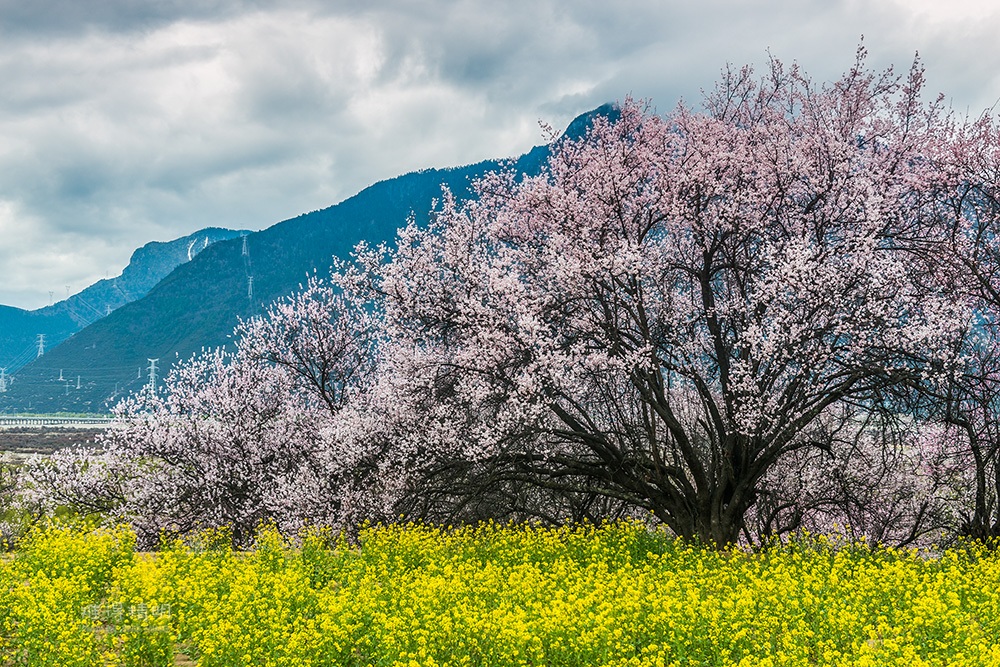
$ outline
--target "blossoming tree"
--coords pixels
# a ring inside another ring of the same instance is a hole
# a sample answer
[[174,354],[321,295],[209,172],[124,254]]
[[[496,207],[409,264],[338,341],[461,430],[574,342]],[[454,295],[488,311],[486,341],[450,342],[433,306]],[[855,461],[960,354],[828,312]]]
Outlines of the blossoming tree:
[[100,438],[100,451],[70,450],[36,460],[28,472],[29,495],[52,505],[71,504],[82,510],[102,512],[133,523],[144,544],[155,544],[162,532],[182,534],[208,528],[229,528],[234,544],[245,545],[265,521],[292,533],[308,522],[338,525],[351,497],[353,476],[361,460],[331,455],[330,424],[359,383],[367,380],[369,315],[352,306],[329,284],[313,278],[301,293],[272,305],[264,316],[245,321],[237,329],[236,349],[205,351],[176,365],[166,378],[162,391],[145,390],[117,405],[115,424]]
[[[553,141],[547,169],[535,178],[500,171],[476,183],[474,200],[458,202],[446,192],[429,227],[404,226],[394,249],[358,247],[355,262],[241,326],[235,353],[208,352],[174,370],[165,397],[146,394],[124,404],[100,464],[69,458],[36,469],[34,485],[149,520],[152,527],[236,524],[244,537],[262,519],[291,529],[308,521],[345,525],[362,517],[464,518],[534,516],[549,520],[651,514],[679,535],[719,546],[802,527],[852,521],[864,535],[906,543],[945,526],[952,518],[955,485],[964,483],[947,429],[996,404],[972,401],[969,338],[994,273],[981,277],[982,290],[961,290],[960,234],[947,204],[966,186],[961,173],[972,169],[963,126],[936,103],[922,102],[923,72],[917,63],[904,78],[867,69],[863,49],[847,75],[822,86],[775,60],[760,80],[747,68],[727,73],[699,112],[682,106],[663,117],[628,99],[614,119],[599,116],[582,139]],[[942,400],[956,378],[966,378],[963,402]],[[988,497],[986,462],[976,482]],[[987,169],[977,182],[997,184]],[[994,247],[992,232],[976,248]],[[995,463],[995,446],[981,455]]]
[[921,236],[914,249],[936,275],[951,275],[953,293],[970,303],[973,314],[968,327],[954,344],[962,363],[943,381],[925,384],[923,391],[929,402],[928,408],[942,421],[953,426],[964,446],[963,466],[974,476],[969,485],[972,501],[966,511],[961,531],[970,537],[1000,537],[1000,355],[1000,127],[991,115],[985,114],[974,122],[954,125],[937,159],[940,170],[947,175],[947,184],[938,195],[936,208],[923,221]]
[[521,180],[512,174],[492,174],[478,184],[476,200],[460,204],[446,197],[429,229],[404,229],[389,263],[381,270],[394,407],[410,411],[422,448],[475,461],[503,476],[567,493],[595,493],[650,512],[678,534],[721,545],[735,541],[770,469],[796,449],[831,446],[816,424],[834,405],[872,403],[887,388],[949,363],[947,343],[968,317],[963,303],[919,273],[900,243],[940,182],[931,160],[947,118],[935,104],[921,104],[922,72],[916,65],[905,80],[866,70],[862,51],[854,68],[834,85],[820,87],[776,62],[760,82],[747,69],[727,75],[699,114],[682,107],[664,119],[627,100],[616,123],[599,118],[583,140],[555,145],[546,174]]

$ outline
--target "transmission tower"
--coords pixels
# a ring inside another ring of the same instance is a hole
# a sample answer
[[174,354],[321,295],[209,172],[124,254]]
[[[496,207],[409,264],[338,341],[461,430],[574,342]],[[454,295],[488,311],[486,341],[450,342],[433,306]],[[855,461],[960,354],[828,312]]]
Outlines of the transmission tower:
[[46,335],[43,333],[37,335],[37,357],[43,356],[45,347],[45,339]]
[[76,388],[78,391],[81,387],[81,377],[79,374],[77,378]]
[[7,369],[5,368],[0,368],[0,393],[3,393],[7,391],[7,379],[5,374]]
[[60,369],[60,374],[58,380],[58,381],[63,382],[65,381],[63,373],[63,369]]
[[248,276],[248,298],[251,302],[253,299],[253,276]]
[[156,364],[159,360],[158,358],[156,359],[147,359],[150,363],[149,372],[149,387],[151,392],[155,392],[156,388],[156,370],[157,372]]
[[247,240],[247,236],[243,236],[242,252],[242,256],[247,257],[249,256],[248,244]]

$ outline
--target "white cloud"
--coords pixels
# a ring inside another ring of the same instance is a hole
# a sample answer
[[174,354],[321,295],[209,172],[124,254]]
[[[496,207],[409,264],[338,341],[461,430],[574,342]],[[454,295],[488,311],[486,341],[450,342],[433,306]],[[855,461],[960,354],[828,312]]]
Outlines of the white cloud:
[[208,225],[255,228],[335,203],[377,180],[428,166],[448,166],[520,153],[539,141],[538,119],[560,127],[577,114],[628,94],[650,98],[660,111],[672,108],[680,96],[695,105],[726,63],[764,62],[768,54],[797,62],[822,81],[846,70],[862,33],[873,64],[906,70],[917,50],[925,61],[930,91],[943,91],[958,110],[976,113],[1000,98],[1000,16],[990,3],[957,0],[949,4],[920,0],[813,0],[683,1],[515,0],[505,3],[427,0],[356,3],[171,0],[166,2],[47,0],[31,3],[0,0],[0,76],[5,84],[0,109],[0,303],[33,307],[47,304],[49,289],[61,294],[65,284],[83,285],[120,270],[134,248],[150,240],[174,238]]

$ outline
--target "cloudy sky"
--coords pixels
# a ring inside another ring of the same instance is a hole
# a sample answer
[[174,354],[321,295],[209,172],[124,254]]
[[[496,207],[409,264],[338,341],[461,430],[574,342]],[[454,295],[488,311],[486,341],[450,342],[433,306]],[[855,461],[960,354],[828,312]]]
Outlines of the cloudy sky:
[[134,248],[150,240],[169,240],[207,226],[256,229],[340,201],[373,182],[424,167],[451,166],[522,153],[541,140],[539,119],[559,128],[581,112],[628,95],[649,99],[664,112],[681,100],[695,105],[726,64],[765,63],[768,54],[797,63],[819,80],[834,78],[848,68],[861,35],[875,65],[906,70],[918,50],[926,66],[930,93],[942,92],[958,112],[976,115],[1000,100],[1000,11],[988,0],[628,0],[394,1],[244,0],[0,0],[0,303],[33,309],[48,304],[50,290],[60,297],[122,270]]

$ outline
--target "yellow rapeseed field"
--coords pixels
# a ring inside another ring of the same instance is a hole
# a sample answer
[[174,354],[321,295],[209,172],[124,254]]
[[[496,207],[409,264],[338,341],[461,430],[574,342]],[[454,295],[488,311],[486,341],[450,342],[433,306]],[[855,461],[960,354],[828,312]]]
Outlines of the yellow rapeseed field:
[[0,665],[172,665],[179,653],[204,666],[437,665],[667,666],[874,665],[1000,665],[1000,553],[977,545],[932,555],[806,538],[758,552],[718,552],[682,543],[634,522],[598,527],[484,526],[447,530],[415,525],[366,528],[351,542],[317,530],[292,546],[270,530],[263,530],[254,551],[232,552],[223,536],[207,534],[193,542],[169,544],[154,554],[136,553],[134,535],[126,528],[85,529],[54,524],[35,530],[0,570]]

